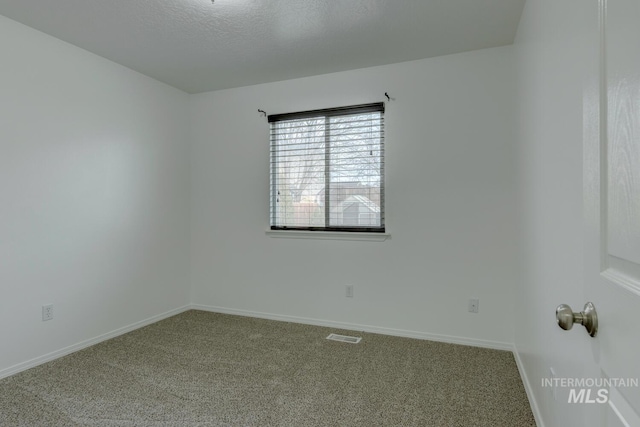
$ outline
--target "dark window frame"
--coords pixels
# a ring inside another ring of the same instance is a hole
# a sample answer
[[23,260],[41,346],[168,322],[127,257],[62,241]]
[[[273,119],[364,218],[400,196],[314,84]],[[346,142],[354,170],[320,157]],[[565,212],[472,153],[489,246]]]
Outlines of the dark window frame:
[[[347,232],[386,233],[385,218],[385,174],[384,121],[385,103],[374,103],[290,113],[269,115],[268,120],[270,127],[270,230],[308,231],[313,232]],[[325,184],[324,190],[325,194],[324,213],[325,224],[330,223],[330,191],[331,187],[329,178],[331,166],[330,149],[330,129],[329,122],[330,117],[380,112],[380,137],[379,142],[380,152],[379,156],[380,192],[380,226],[324,226],[320,227],[306,226],[276,226],[276,210],[278,194],[275,167],[278,163],[278,148],[274,136],[274,123],[299,119],[325,117],[325,157],[324,162]]]

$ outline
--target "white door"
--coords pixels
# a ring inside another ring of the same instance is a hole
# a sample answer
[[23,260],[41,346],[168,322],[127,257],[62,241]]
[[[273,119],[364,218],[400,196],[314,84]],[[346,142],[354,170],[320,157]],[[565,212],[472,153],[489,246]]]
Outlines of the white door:
[[[585,166],[585,212],[586,216],[585,251],[585,301],[593,301],[598,312],[599,330],[596,338],[590,338],[582,327],[570,333],[583,333],[590,346],[590,354],[576,354],[576,358],[587,361],[592,377],[608,379],[608,399],[606,403],[592,405],[587,410],[595,416],[589,421],[595,426],[640,426],[640,388],[631,381],[640,379],[640,0],[599,0],[598,31],[593,31],[593,68],[585,86],[584,108]],[[583,307],[571,307],[576,311],[581,311]],[[617,380],[631,380],[625,384]]]

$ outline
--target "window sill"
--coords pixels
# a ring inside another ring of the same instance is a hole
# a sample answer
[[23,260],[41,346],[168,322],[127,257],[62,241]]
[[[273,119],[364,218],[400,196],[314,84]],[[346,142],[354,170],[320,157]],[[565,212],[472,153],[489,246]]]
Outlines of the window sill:
[[307,239],[338,240],[367,241],[375,241],[379,242],[387,240],[392,236],[388,233],[377,233],[355,232],[320,231],[307,231],[285,230],[267,230],[266,235],[273,238]]

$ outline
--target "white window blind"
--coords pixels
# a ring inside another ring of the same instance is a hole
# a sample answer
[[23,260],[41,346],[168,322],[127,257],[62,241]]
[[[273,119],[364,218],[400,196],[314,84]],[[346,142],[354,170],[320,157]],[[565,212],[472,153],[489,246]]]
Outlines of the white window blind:
[[384,103],[371,104],[277,115],[270,115],[271,177],[270,229],[279,230],[342,231],[384,232]]

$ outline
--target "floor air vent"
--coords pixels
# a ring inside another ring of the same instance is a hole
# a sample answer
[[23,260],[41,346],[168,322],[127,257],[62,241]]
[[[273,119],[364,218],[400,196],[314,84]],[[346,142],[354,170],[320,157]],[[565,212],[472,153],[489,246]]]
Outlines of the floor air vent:
[[349,343],[356,344],[360,342],[362,338],[360,337],[347,336],[343,335],[334,334],[332,333],[325,339],[331,340]]

